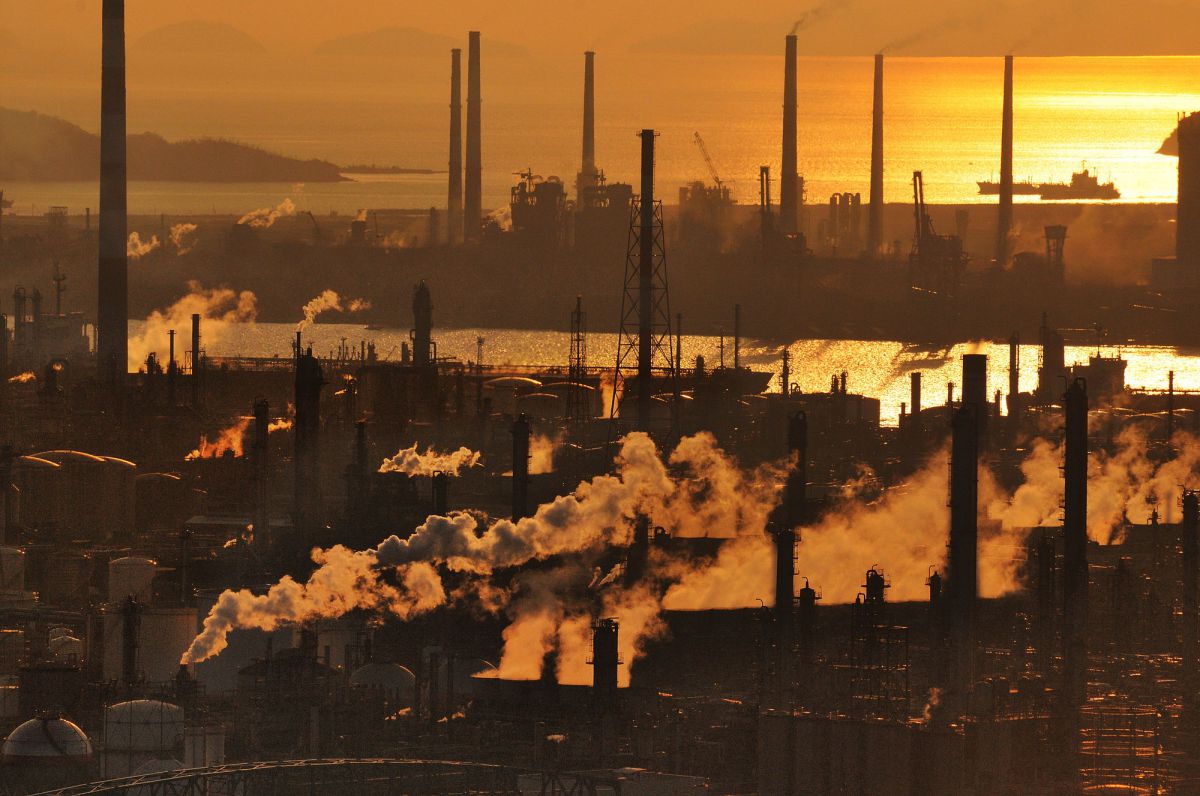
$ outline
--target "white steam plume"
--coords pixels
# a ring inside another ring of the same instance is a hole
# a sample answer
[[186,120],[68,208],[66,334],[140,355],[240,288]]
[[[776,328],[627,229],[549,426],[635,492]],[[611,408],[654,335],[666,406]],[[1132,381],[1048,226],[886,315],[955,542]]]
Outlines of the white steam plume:
[[429,447],[422,453],[417,451],[417,442],[410,447],[399,451],[394,456],[384,459],[378,470],[381,473],[399,472],[411,476],[431,476],[439,471],[449,476],[458,476],[463,469],[478,466],[481,460],[481,454],[464,446],[452,452],[440,453]]
[[153,235],[147,240],[143,241],[137,230],[129,233],[127,244],[127,255],[128,259],[135,260],[139,259],[160,247],[161,242],[157,236]]
[[256,319],[257,301],[255,294],[249,291],[236,292],[228,288],[205,288],[195,281],[188,282],[189,293],[165,309],[153,311],[147,318],[141,334],[129,339],[128,367],[135,372],[153,351],[165,366],[169,344],[169,331],[173,329],[184,339],[189,333],[192,315],[198,313],[203,319],[202,335],[206,345],[213,346],[226,336],[232,328],[239,324],[251,323]]
[[246,214],[238,220],[237,224],[260,230],[271,227],[280,217],[295,215],[296,209],[290,198],[285,198],[280,204],[273,208],[260,208]]
[[328,311],[351,312],[359,312],[370,308],[372,303],[362,298],[345,300],[336,292],[330,289],[326,289],[302,306],[303,320],[298,323],[296,328],[299,332],[312,325],[320,314]]
[[189,254],[195,246],[196,242],[193,237],[198,228],[196,224],[192,223],[179,223],[172,226],[169,234],[169,238],[178,256]]

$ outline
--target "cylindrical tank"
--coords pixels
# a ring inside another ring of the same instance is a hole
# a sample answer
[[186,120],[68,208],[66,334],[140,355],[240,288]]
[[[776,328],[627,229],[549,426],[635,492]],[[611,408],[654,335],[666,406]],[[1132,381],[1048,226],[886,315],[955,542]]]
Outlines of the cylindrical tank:
[[24,591],[25,564],[25,553],[21,549],[10,547],[0,547],[0,593],[20,593]]
[[87,591],[91,568],[91,559],[86,555],[69,551],[53,552],[47,561],[43,580],[41,597],[44,602],[53,605],[74,607],[86,601]]
[[129,556],[111,560],[108,565],[108,603],[116,605],[131,597],[144,605],[151,601],[153,580],[157,571],[157,565],[154,560],[142,557]]

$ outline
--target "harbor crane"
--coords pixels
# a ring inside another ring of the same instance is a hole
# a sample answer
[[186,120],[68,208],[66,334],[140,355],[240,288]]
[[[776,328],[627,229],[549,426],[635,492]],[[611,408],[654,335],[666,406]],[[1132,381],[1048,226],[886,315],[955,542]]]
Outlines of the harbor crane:
[[719,190],[723,187],[723,182],[719,176],[705,144],[698,131],[694,133],[694,142],[698,147],[714,182]]

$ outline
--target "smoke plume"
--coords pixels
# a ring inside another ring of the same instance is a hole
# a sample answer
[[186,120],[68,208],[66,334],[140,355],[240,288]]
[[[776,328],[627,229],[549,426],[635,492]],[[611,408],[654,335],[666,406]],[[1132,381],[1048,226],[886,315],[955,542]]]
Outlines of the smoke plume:
[[438,472],[451,476],[458,476],[463,469],[478,466],[481,461],[481,454],[464,446],[455,451],[441,454],[429,446],[423,454],[417,450],[418,445],[415,443],[410,447],[399,451],[393,456],[384,460],[378,469],[380,473],[398,472],[411,476],[431,476]]
[[560,440],[541,434],[531,437],[529,452],[529,474],[545,474],[554,471],[554,460],[556,447]]
[[168,332],[173,329],[184,336],[190,328],[191,315],[199,313],[203,320],[203,335],[206,346],[213,346],[225,337],[235,325],[254,322],[257,312],[257,300],[255,294],[249,291],[236,292],[228,288],[204,288],[196,280],[188,283],[189,293],[164,310],[156,310],[150,314],[140,335],[130,338],[128,362],[130,369],[136,371],[151,352],[156,353],[160,361],[165,361],[168,353]]
[[247,213],[238,220],[237,224],[247,226],[253,229],[260,230],[271,227],[280,217],[295,215],[296,209],[290,198],[285,198],[279,205],[273,208],[261,208]]
[[198,228],[196,224],[192,223],[180,223],[172,226],[169,234],[169,238],[176,251],[177,255],[182,256],[187,254],[195,247],[196,243],[193,237]]
[[827,17],[833,14],[842,12],[852,9],[855,4],[853,0],[824,0],[812,8],[804,12],[794,23],[790,31],[790,35],[795,35],[807,28],[822,21]]
[[302,306],[303,320],[297,324],[296,330],[301,331],[311,326],[319,315],[327,311],[350,312],[357,312],[369,309],[371,306],[370,302],[364,299],[355,299],[345,300],[336,292],[330,289],[326,289]]
[[148,240],[143,241],[140,235],[137,231],[133,231],[129,235],[127,243],[127,257],[132,260],[136,260],[160,247],[161,243],[159,239],[156,235],[152,235]]

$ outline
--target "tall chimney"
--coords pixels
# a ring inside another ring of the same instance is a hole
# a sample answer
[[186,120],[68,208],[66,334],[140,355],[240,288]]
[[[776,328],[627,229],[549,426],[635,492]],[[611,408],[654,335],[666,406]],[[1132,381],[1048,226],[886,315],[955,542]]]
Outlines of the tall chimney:
[[321,389],[325,383],[320,362],[312,355],[311,347],[297,357],[295,374],[294,393],[295,418],[294,423],[294,477],[296,525],[302,530],[315,528],[320,521],[319,435],[320,431],[320,405]]
[[652,391],[653,278],[655,204],[654,199],[654,146],[655,132],[651,129],[643,129],[640,134],[641,142],[641,177],[638,279],[639,289],[639,329],[637,399],[639,429],[648,430],[649,426]]
[[1200,113],[1193,113],[1179,120],[1177,132],[1178,152],[1178,177],[1176,243],[1176,259],[1184,274],[1192,274],[1200,265]]
[[127,328],[127,183],[126,148],[125,27],[124,0],[103,0],[102,16],[101,154],[97,332],[98,372],[115,383],[127,372],[128,339]]
[[618,671],[620,662],[619,649],[619,629],[618,620],[611,618],[598,619],[593,626],[592,658],[589,662],[593,665],[593,689],[596,697],[606,702],[616,697],[618,686]]
[[975,405],[965,402],[952,416],[952,435],[950,493],[950,536],[948,556],[948,590],[954,673],[953,684],[954,692],[962,708],[967,687],[972,682],[973,654],[973,621],[978,590],[977,582],[978,496],[977,472],[978,450],[977,410]]
[[989,412],[987,390],[987,368],[988,356],[983,354],[965,354],[962,358],[962,403],[973,407],[975,421],[981,444],[986,431]]
[[874,79],[870,192],[866,254],[872,258],[878,255],[882,245],[882,233],[884,202],[883,193],[883,77],[884,57],[882,53],[875,54]]
[[582,148],[582,161],[580,175],[577,186],[577,192],[581,192],[586,188],[594,187],[597,175],[595,160],[595,135],[594,82],[594,52],[588,50],[585,54]]
[[1087,430],[1088,400],[1085,381],[1077,378],[1067,390],[1064,399],[1065,414],[1064,499],[1063,631],[1065,691],[1069,705],[1080,706],[1085,698],[1087,670],[1086,622],[1088,613],[1087,494],[1088,443]]
[[192,407],[199,408],[201,399],[201,384],[203,369],[200,351],[200,345],[201,337],[200,333],[201,317],[199,313],[193,313],[191,319],[191,352],[192,356],[191,373]]
[[998,220],[996,258],[998,264],[1007,265],[1010,255],[1010,246],[1009,237],[1012,225],[1013,175],[1013,55],[1005,55],[1004,64],[1004,87]]
[[922,395],[922,373],[919,371],[914,371],[910,376],[910,413],[913,418],[919,417],[921,411]]
[[785,63],[780,195],[780,230],[784,235],[793,234],[797,231],[798,207],[797,184],[797,38],[793,33],[785,38]]
[[461,75],[461,49],[451,49],[450,138],[447,219],[447,241],[451,246],[460,243],[463,235],[463,155],[462,132]]
[[414,289],[413,306],[414,327],[412,335],[413,347],[413,365],[420,368],[427,367],[432,363],[432,304],[430,290],[423,279]]
[[468,63],[465,196],[464,211],[464,236],[467,241],[476,241],[480,238],[482,215],[482,202],[481,125],[480,46],[480,33],[472,30],[469,34]]
[[254,420],[253,457],[255,500],[253,525],[255,541],[265,550],[270,544],[269,434],[269,402],[265,399],[258,399],[253,404]]
[[528,515],[528,495],[530,440],[530,424],[522,412],[512,424],[513,447],[512,486],[512,520],[516,522]]

